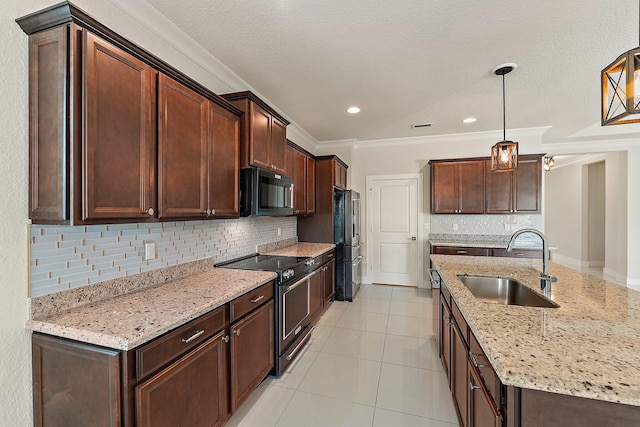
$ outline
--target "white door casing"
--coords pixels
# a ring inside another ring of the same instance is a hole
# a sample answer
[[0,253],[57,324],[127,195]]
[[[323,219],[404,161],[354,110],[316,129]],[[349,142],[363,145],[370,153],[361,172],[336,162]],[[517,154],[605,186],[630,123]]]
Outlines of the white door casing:
[[411,286],[422,286],[422,238],[419,220],[421,214],[422,174],[410,175],[370,176],[366,178],[367,189],[368,247],[369,282]]

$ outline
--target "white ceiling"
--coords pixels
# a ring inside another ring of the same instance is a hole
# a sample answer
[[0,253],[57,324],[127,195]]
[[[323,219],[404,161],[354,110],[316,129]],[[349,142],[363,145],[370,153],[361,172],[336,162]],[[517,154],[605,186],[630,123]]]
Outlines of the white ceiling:
[[[636,0],[534,0],[526,2],[507,0],[462,1],[458,0],[275,0],[271,1],[191,0],[145,0],[268,99],[276,107],[319,141],[354,139],[369,140],[483,131],[502,129],[502,79],[489,72],[494,66],[507,62],[518,63],[517,70],[506,76],[507,140],[510,128],[552,126],[544,137],[545,144],[638,137],[637,124],[600,128],[600,71],[621,53],[638,45],[638,4]],[[349,105],[358,105],[363,111],[355,116],[344,112]],[[411,129],[411,123],[434,123],[430,129]],[[479,119],[475,124],[465,125],[461,121],[470,115]]]

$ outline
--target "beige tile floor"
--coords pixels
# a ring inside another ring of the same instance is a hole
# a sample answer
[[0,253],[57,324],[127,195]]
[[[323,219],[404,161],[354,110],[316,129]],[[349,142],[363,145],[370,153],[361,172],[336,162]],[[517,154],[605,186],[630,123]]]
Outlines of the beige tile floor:
[[376,285],[364,285],[353,303],[335,302],[320,319],[310,342],[288,371],[279,378],[268,377],[239,409],[228,422],[227,426],[262,427],[335,427],[453,427],[458,425],[451,397],[437,352],[437,348],[432,331],[430,290]]

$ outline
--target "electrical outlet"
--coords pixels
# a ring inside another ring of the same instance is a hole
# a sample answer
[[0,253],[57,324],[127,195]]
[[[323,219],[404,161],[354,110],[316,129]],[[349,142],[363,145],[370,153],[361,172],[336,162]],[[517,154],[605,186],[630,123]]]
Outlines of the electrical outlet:
[[281,228],[279,227],[277,227],[277,236],[281,236]]
[[145,242],[144,245],[145,252],[144,253],[144,260],[148,260],[155,259],[156,257],[156,246],[155,242]]
[[453,230],[456,231],[458,230],[458,225],[459,224],[455,223],[453,225]]

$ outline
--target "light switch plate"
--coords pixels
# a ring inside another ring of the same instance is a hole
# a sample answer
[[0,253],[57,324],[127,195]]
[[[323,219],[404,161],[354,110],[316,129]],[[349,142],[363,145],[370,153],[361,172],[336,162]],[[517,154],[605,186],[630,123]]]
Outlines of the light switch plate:
[[456,231],[458,230],[458,224],[454,223],[453,226],[453,230]]

